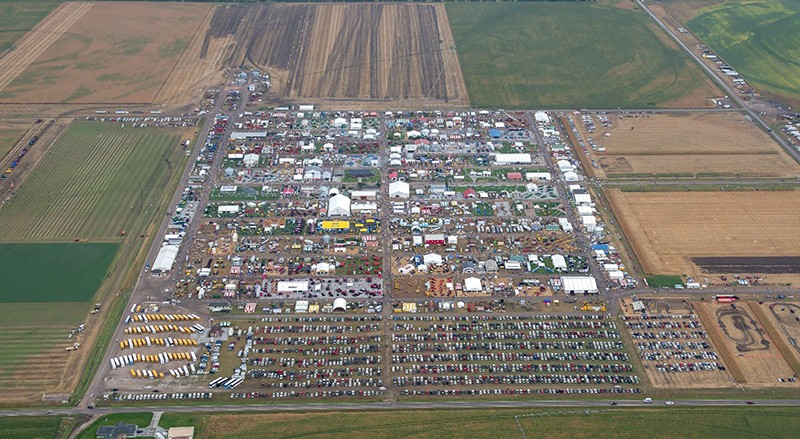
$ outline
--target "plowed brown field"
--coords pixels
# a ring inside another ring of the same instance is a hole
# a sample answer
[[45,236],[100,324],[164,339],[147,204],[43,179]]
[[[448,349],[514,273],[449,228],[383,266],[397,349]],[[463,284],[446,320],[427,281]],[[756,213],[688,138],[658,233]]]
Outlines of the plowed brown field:
[[443,5],[355,4],[304,5],[265,5],[253,10],[253,15],[245,20],[247,28],[242,30],[248,37],[244,48],[246,60],[272,75],[274,90],[281,98],[305,102],[348,101],[383,102],[375,106],[413,101],[417,105],[429,103],[446,103],[457,106],[467,105],[467,96]]

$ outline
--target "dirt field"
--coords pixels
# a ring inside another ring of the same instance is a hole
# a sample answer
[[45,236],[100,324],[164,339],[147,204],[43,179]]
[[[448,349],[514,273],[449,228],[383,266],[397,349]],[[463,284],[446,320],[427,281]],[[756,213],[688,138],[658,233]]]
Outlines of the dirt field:
[[793,177],[800,174],[800,165],[785,154],[781,147],[739,113],[696,113],[692,114],[631,115],[608,115],[613,125],[606,128],[592,115],[596,128],[593,133],[588,133],[580,118],[576,118],[576,124],[584,140],[590,138],[606,151],[589,151],[591,158],[600,164],[601,169],[592,168],[599,178],[625,174],[694,175],[728,175],[770,177]]
[[[800,200],[800,193],[792,191],[754,192],[684,192],[628,193],[613,189],[605,192],[626,235],[646,272],[652,274],[687,274],[699,277],[704,276],[690,258],[701,256],[796,256],[800,245],[800,236],[785,231],[800,228],[800,217],[796,216],[795,207]],[[767,276],[768,283],[774,276]]]
[[213,6],[203,4],[139,3],[68,3],[55,11],[25,38],[16,51],[23,54],[2,62],[10,64],[0,72],[0,101],[16,103],[58,102],[81,103],[150,103],[188,45],[205,15]]
[[[417,104],[467,105],[467,96],[443,5],[359,4],[305,5],[264,5],[253,9],[244,21],[246,28],[238,30],[247,42],[243,49],[247,62],[270,74],[275,94],[288,100],[316,103],[335,99],[337,103],[361,101],[384,107],[388,102],[411,101]],[[227,13],[239,14],[238,8],[226,8]],[[269,28],[261,27],[260,23],[270,23]]]
[[793,376],[794,372],[750,308],[749,304],[745,302],[738,302],[734,304],[721,304],[709,302],[695,303],[697,306],[705,308],[700,314],[704,321],[704,325],[707,331],[716,333],[714,337],[722,341],[718,349],[728,351],[722,356],[734,360],[744,379],[744,384],[765,387],[782,386],[799,387],[800,382],[778,382],[781,378],[785,379]]
[[235,36],[240,23],[251,8],[238,5],[234,6],[221,6],[208,10],[191,41],[156,96],[155,102],[169,108],[197,102],[208,85],[224,81],[223,74],[226,67],[237,65],[241,60],[233,60],[237,46],[242,46],[241,42],[237,43]]
[[795,360],[800,362],[800,346],[797,344],[800,339],[800,307],[797,303],[777,302],[768,302],[760,304],[750,304],[760,308],[760,315],[762,319],[766,320],[765,325],[768,324],[775,328],[777,332],[782,338]]

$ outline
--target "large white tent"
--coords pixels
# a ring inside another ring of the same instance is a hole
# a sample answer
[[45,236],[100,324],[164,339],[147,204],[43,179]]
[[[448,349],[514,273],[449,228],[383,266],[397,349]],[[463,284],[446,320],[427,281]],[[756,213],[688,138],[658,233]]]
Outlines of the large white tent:
[[442,256],[438,254],[434,253],[430,253],[423,256],[423,263],[426,265],[441,265],[443,262]]
[[479,292],[483,290],[482,284],[480,279],[476,277],[465,278],[464,283],[465,291],[470,292]]
[[566,293],[584,293],[593,294],[598,292],[596,281],[593,277],[587,276],[564,276],[561,278],[563,290]]
[[410,186],[407,182],[401,181],[398,181],[390,183],[389,188],[389,197],[394,198],[409,198],[410,194]]
[[350,216],[351,200],[346,195],[338,194],[330,198],[329,202],[328,211],[328,216]]
[[156,272],[167,272],[171,270],[177,256],[179,249],[179,245],[166,245],[161,247],[152,266],[151,271]]

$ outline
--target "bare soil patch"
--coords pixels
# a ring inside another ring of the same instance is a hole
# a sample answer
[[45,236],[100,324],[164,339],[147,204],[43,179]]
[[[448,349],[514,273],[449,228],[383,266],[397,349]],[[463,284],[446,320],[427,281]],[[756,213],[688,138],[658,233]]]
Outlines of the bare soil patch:
[[584,138],[592,138],[599,148],[588,153],[600,164],[601,169],[593,169],[601,177],[622,176],[626,174],[669,175],[734,175],[746,177],[793,177],[800,174],[800,165],[786,155],[780,146],[739,113],[719,113],[607,115],[613,126],[604,127],[593,114],[596,129],[590,134],[580,121],[576,119],[576,125]]
[[652,274],[686,274],[698,277],[706,275],[691,259],[692,257],[773,256],[796,256],[800,247],[800,236],[786,232],[800,227],[800,220],[795,207],[800,200],[800,193],[793,191],[751,192],[679,192],[633,193],[612,189],[605,192],[614,212],[645,271]]

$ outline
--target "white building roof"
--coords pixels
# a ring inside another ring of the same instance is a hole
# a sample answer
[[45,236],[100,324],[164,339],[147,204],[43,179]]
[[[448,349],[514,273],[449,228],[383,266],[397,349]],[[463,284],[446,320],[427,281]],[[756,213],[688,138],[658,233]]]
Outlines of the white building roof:
[[333,300],[333,310],[336,311],[346,311],[347,307],[347,301],[343,298],[340,297]]
[[593,277],[587,276],[563,276],[561,279],[564,292],[591,292],[589,293],[597,292],[597,286],[596,281]]
[[328,216],[350,216],[351,204],[350,198],[344,195],[340,194],[336,194],[335,196],[331,197],[329,201],[328,212]]
[[482,291],[483,287],[480,279],[476,277],[465,278],[464,283],[465,291],[471,292],[475,292]]
[[304,292],[308,290],[309,281],[279,281],[277,286],[277,290],[279,293],[292,292]]
[[234,140],[238,140],[252,138],[264,138],[268,135],[266,131],[233,131],[230,138]]
[[541,122],[546,123],[550,122],[550,118],[549,117],[545,112],[541,111],[538,111],[534,113],[534,115],[536,122]]
[[156,272],[166,272],[171,270],[177,256],[179,249],[179,245],[164,245],[159,251],[152,266],[151,271]]
[[567,267],[566,261],[563,255],[555,254],[556,255],[552,255],[551,260],[555,269],[566,269]]
[[395,197],[408,198],[410,194],[410,186],[407,182],[401,181],[392,182],[389,186],[389,197]]
[[434,253],[430,253],[423,256],[423,260],[425,265],[438,265],[442,264],[443,260],[441,255]]
[[373,190],[355,190],[350,192],[350,194],[352,198],[373,198],[377,196],[377,192]]
[[499,153],[495,155],[495,161],[500,164],[510,164],[517,163],[530,164],[532,161],[531,154],[527,153],[515,153],[507,154]]

